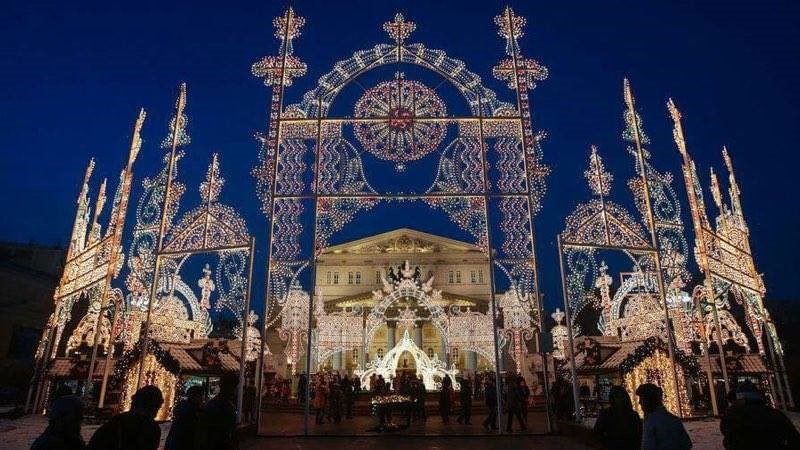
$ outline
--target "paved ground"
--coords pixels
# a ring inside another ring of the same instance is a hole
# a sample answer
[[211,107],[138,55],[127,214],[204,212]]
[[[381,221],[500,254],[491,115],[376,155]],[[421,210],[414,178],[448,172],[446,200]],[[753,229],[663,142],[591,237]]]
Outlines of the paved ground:
[[[301,450],[323,448],[327,450],[362,448],[380,448],[387,450],[412,448],[422,450],[455,449],[459,450],[482,449],[508,450],[514,448],[559,449],[581,449],[590,448],[566,436],[517,435],[489,436],[479,431],[483,435],[461,436],[408,436],[412,430],[408,430],[406,434],[369,436],[333,436],[304,438],[288,437],[257,437],[245,439],[241,447],[248,450],[261,449]],[[36,415],[24,417],[14,421],[0,420],[0,448],[7,450],[27,450],[33,441],[46,427],[46,417]],[[687,421],[685,425],[694,445],[694,450],[708,450],[722,448],[722,437],[719,431],[719,421],[715,419]],[[469,429],[461,428],[457,424],[439,425],[435,418],[428,425],[433,431],[458,433]],[[82,428],[82,433],[87,441],[96,429],[98,425],[87,425]],[[800,413],[788,413],[796,427],[800,428]],[[162,426],[162,441],[166,437],[170,424],[165,422]]]
[[473,449],[490,450],[504,450],[530,448],[541,450],[578,450],[591,448],[564,437],[538,436],[453,437],[405,437],[401,438],[385,436],[381,437],[358,437],[354,438],[334,437],[312,438],[283,438],[279,437],[250,439],[243,443],[241,448],[248,450],[262,449],[305,450],[321,449],[330,450],[372,449],[379,448],[383,450],[404,450],[408,449],[423,450],[443,450],[448,449],[469,450]]
[[[430,416],[426,422],[414,423],[404,430],[390,433],[400,435],[486,435],[491,433],[486,431],[481,425],[486,415],[474,415],[471,420],[471,425],[463,425],[456,422],[457,415],[452,415],[449,424],[444,424],[439,416]],[[319,425],[315,424],[312,415],[309,419],[309,433],[314,435],[331,436],[352,436],[356,435],[367,436],[382,435],[375,431],[370,431],[379,423],[375,417],[365,416],[357,416],[350,420],[344,419],[338,424],[330,423]],[[303,418],[302,414],[280,413],[266,413],[262,413],[262,426],[259,434],[274,436],[294,436],[303,434]],[[546,431],[544,419],[544,413],[530,412],[528,419],[529,427],[528,434],[544,434]],[[393,423],[405,424],[405,418],[394,415]],[[515,421],[513,431],[519,432],[519,427]]]

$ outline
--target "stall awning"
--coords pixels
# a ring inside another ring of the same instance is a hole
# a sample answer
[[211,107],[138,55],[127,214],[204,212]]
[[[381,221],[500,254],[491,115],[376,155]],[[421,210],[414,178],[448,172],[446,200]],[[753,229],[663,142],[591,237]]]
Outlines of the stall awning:
[[[740,355],[726,355],[726,368],[728,373],[737,374],[764,374],[772,372],[767,366],[763,358],[760,354],[742,354]],[[717,374],[721,374],[721,367],[718,355],[711,355],[711,361],[712,373]],[[706,358],[703,356],[698,358],[703,373],[707,372],[708,363]]]
[[[71,358],[57,358],[51,361],[47,372],[48,376],[55,378],[79,379],[88,377],[89,364],[89,360],[82,360]],[[106,361],[105,357],[96,359],[93,378],[98,378],[102,377],[104,372]],[[112,361],[109,373],[113,372],[113,366],[116,361]]]

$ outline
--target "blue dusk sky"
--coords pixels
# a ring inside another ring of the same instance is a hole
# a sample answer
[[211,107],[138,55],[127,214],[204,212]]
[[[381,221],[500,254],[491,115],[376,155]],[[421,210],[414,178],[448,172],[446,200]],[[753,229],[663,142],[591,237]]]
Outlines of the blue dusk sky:
[[[297,102],[336,61],[349,57],[354,51],[389,41],[381,25],[399,11],[418,26],[409,41],[423,43],[462,61],[505,101],[513,101],[513,92],[490,71],[505,53],[493,19],[507,3],[529,22],[520,43],[524,55],[548,67],[551,75],[531,93],[535,128],[549,133],[543,144],[544,162],[552,168],[542,210],[535,219],[543,292],[548,309],[560,304],[561,294],[555,239],[571,209],[590,197],[583,176],[590,144],[597,144],[615,178],[612,194],[621,204],[632,206],[626,182],[635,173],[622,139],[622,78],[631,78],[656,168],[675,174],[674,187],[685,206],[686,196],[665,102],[671,96],[682,110],[688,145],[706,185],[710,166],[725,174],[720,148],[727,144],[736,169],[757,266],[763,272],[770,300],[796,299],[797,230],[800,223],[797,130],[800,119],[800,2],[687,1],[624,2],[620,1],[546,2],[524,1],[296,1],[291,4],[307,22],[294,45],[295,54],[308,64],[308,73],[287,90],[287,103]],[[263,302],[267,221],[260,211],[250,170],[257,164],[258,146],[252,135],[266,130],[270,90],[250,74],[251,63],[278,50],[271,20],[290,4],[275,1],[245,2],[40,2],[5,3],[0,26],[0,162],[0,240],[46,244],[67,243],[82,173],[90,156],[97,159],[92,199],[102,176],[114,187],[126,156],[133,121],[140,106],[148,111],[131,204],[135,209],[143,177],[155,175],[163,151],[158,146],[166,131],[178,84],[187,81],[190,144],[180,167],[181,180],[187,184],[184,210],[198,202],[197,184],[202,180],[212,152],[220,152],[223,175],[227,180],[221,199],[241,210],[257,240],[254,303]],[[414,206],[400,215],[389,206],[357,218],[337,240],[355,238],[404,226],[464,239],[449,222]],[[411,167],[397,179],[421,186],[429,172]],[[393,75],[393,68],[363,82],[373,84]],[[686,227],[686,237],[693,243],[691,226]],[[708,201],[709,214],[716,214],[712,201]],[[128,230],[135,220],[131,210]]]

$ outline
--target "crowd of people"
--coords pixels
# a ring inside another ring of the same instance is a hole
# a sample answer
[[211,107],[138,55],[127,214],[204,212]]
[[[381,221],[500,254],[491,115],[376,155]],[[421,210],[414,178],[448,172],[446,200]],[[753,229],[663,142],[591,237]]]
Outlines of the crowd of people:
[[[692,442],[680,418],[672,414],[663,405],[663,390],[655,384],[646,383],[639,386],[635,392],[644,415],[644,421],[639,417],[626,390],[620,386],[611,386],[609,398],[611,405],[601,411],[594,426],[594,434],[601,445],[606,449],[683,450],[692,448]],[[720,422],[724,448],[736,450],[795,449],[800,448],[800,434],[788,418],[780,411],[767,404],[763,396],[750,381],[746,381],[728,395],[729,403]]]
[[[82,400],[70,392],[58,392],[48,412],[48,426],[32,445],[30,450],[155,450],[159,448],[162,430],[154,420],[164,401],[161,391],[157,386],[143,386],[132,396],[130,410],[116,415],[96,430],[87,444],[81,435],[84,407]],[[165,450],[202,449],[238,449],[236,426],[236,393],[239,379],[234,373],[221,377],[218,394],[204,403],[204,391],[199,385],[188,388],[183,399],[173,409],[173,419],[165,444]]]

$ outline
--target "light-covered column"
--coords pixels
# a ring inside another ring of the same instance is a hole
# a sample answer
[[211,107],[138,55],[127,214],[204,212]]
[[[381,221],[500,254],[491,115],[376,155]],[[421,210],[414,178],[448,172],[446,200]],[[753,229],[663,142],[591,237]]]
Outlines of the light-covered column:
[[443,335],[440,339],[440,351],[439,356],[442,361],[446,363],[449,368],[449,353],[447,349],[446,341],[444,336]]

